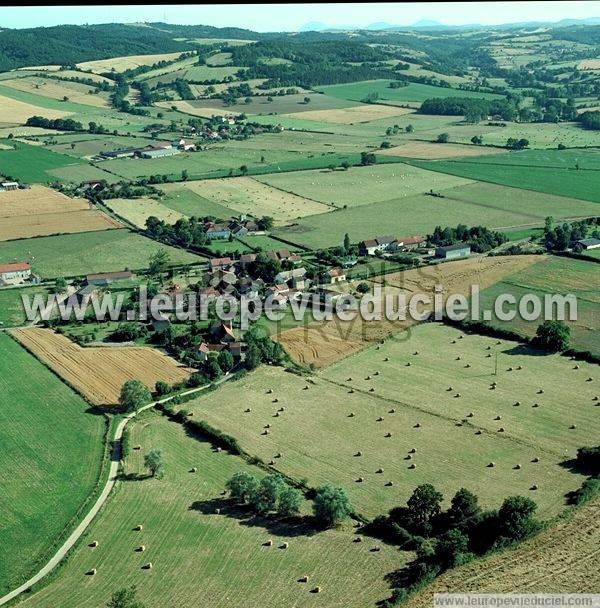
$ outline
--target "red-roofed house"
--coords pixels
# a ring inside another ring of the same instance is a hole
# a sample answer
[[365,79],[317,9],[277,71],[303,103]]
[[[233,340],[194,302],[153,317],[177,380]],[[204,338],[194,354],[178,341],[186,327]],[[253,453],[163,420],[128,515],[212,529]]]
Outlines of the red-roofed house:
[[408,250],[417,248],[425,244],[426,240],[425,238],[419,235],[413,235],[415,236],[398,237],[399,246],[403,249]]
[[209,264],[211,270],[217,270],[222,269],[224,270],[228,268],[232,265],[232,259],[229,257],[224,257],[220,258],[214,258],[210,259]]
[[31,276],[31,268],[29,262],[15,262],[17,263],[0,264],[0,282],[9,282],[17,280],[28,280]]

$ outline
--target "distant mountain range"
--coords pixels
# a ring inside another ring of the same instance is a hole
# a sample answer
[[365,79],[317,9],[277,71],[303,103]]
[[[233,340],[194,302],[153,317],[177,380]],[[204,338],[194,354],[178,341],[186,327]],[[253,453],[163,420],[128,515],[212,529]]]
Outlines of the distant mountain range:
[[376,31],[393,30],[422,29],[459,29],[476,28],[499,29],[509,29],[520,27],[537,27],[542,26],[563,27],[577,25],[596,25],[600,24],[600,17],[592,17],[581,19],[564,19],[557,22],[546,22],[542,21],[509,23],[496,25],[485,25],[473,23],[469,24],[451,25],[447,25],[434,20],[423,19],[409,25],[396,25],[385,22],[375,22],[365,26],[341,26],[331,27],[322,22],[314,21],[305,24],[298,30],[302,32],[311,31],[337,31],[360,30]]

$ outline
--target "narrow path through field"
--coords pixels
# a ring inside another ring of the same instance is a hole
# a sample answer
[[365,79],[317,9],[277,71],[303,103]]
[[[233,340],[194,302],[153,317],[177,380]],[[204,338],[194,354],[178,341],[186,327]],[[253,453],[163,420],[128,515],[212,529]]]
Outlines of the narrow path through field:
[[[4,605],[26,591],[52,571],[63,559],[81,537],[105,503],[118,478],[118,472],[121,455],[121,441],[124,429],[130,420],[136,417],[139,413],[154,407],[158,404],[167,403],[175,397],[171,396],[148,404],[144,406],[122,419],[116,428],[113,440],[113,449],[107,482],[98,498],[90,510],[56,553],[39,571],[28,580],[17,588],[0,598],[0,606]],[[211,385],[209,384],[180,393],[180,396],[186,396],[207,389]],[[233,374],[229,373],[214,384],[220,384],[232,378]]]

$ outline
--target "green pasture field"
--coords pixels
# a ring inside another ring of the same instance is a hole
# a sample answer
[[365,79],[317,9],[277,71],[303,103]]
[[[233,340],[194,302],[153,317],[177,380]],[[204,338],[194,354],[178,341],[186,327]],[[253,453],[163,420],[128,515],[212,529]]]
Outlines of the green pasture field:
[[[249,471],[260,477],[265,474],[226,452],[216,453],[210,445],[188,436],[181,426],[153,412],[146,412],[132,423],[130,444],[142,446],[125,460],[124,472],[134,478],[121,483],[61,571],[61,575],[43,588],[30,594],[21,604],[25,608],[95,608],[106,605],[113,591],[136,584],[139,598],[147,608],[209,606],[216,608],[307,606],[315,603],[352,608],[366,608],[389,596],[390,590],[384,576],[402,565],[410,555],[384,545],[377,554],[370,551],[377,541],[354,543],[351,523],[330,531],[315,532],[306,523],[254,517],[246,511],[231,505],[222,494],[227,479],[239,471]],[[147,479],[142,456],[153,448],[161,449],[166,464],[164,479]],[[100,544],[94,550],[85,545],[93,539]],[[309,575],[309,584],[298,583],[298,578]],[[92,577],[84,575],[94,567],[98,572]],[[132,531],[137,524],[143,524],[143,532]],[[317,586],[321,587],[320,595],[309,593]],[[165,585],[165,580],[177,580],[177,585]],[[148,571],[141,567],[150,562],[153,567]],[[272,546],[263,546],[267,539],[273,540]],[[290,543],[287,549],[281,548],[283,542]],[[144,544],[144,553],[135,551]],[[189,473],[196,466],[198,473]]]
[[232,211],[226,207],[206,198],[187,188],[183,182],[178,183],[160,185],[160,189],[165,193],[161,199],[161,203],[168,207],[185,215],[198,217],[213,216],[220,218],[230,217]]
[[[244,113],[249,115],[283,114],[309,111],[335,109],[349,107],[354,107],[361,105],[340,98],[316,93],[316,94],[307,93],[281,96],[273,96],[273,102],[268,102],[268,96],[253,96],[250,103],[239,102],[232,105],[225,105],[223,101],[219,99],[196,100],[188,102],[195,108],[204,108],[225,110],[234,114]],[[226,69],[231,68],[202,68],[207,70]],[[305,97],[310,99],[309,103],[304,102]],[[206,116],[211,116],[209,111]],[[250,120],[254,120],[252,115]]]
[[466,178],[552,194],[595,202],[600,202],[599,176],[597,170],[585,171],[577,171],[573,169],[552,167],[532,167],[524,165],[497,165],[489,162],[489,156],[485,162],[479,162],[458,160],[454,161],[430,161],[410,160],[409,163],[422,168],[454,175]]
[[241,254],[253,251],[247,246],[238,240],[234,240],[230,241],[226,239],[216,239],[209,242],[206,246],[215,256],[234,254],[236,253]]
[[461,97],[487,99],[499,99],[504,96],[496,94],[481,92],[475,92],[452,88],[434,86],[417,83],[411,83],[404,87],[394,89],[389,87],[391,80],[374,80],[352,83],[317,87],[317,90],[330,96],[353,101],[362,101],[371,93],[379,93],[378,102],[422,102],[429,98],[446,97]]
[[0,173],[22,182],[29,183],[49,183],[55,181],[57,176],[50,173],[55,170],[68,168],[68,172],[87,167],[81,160],[63,154],[59,154],[40,146],[29,145],[11,140],[2,140],[6,145],[10,145],[12,149],[0,150]]
[[331,171],[325,170],[297,172],[286,174],[275,174],[260,176],[257,180],[285,191],[317,201],[341,207],[345,206],[352,207],[390,200],[396,200],[431,190],[437,191],[471,183],[462,179],[439,180],[432,172],[415,171],[410,165],[396,163],[392,164],[363,167],[351,167],[347,171],[339,170]]
[[[560,169],[576,170],[577,165],[580,170],[600,171],[600,148],[595,149],[540,150],[527,150],[509,153],[501,156],[473,157],[463,159],[464,162],[470,162],[497,165],[501,167],[507,166],[550,167]],[[577,180],[577,173],[573,173],[573,179]]]
[[436,225],[455,226],[460,223],[471,225],[482,225],[508,232],[514,228],[529,229],[543,225],[546,217],[551,216],[562,219],[594,216],[598,214],[596,203],[482,182],[473,182],[465,185],[441,190],[442,198],[422,194],[351,207],[330,213],[304,217],[288,227],[277,228],[275,235],[312,248],[327,247],[342,243],[345,233],[349,234],[352,242],[387,234],[407,235],[431,233]]
[[232,66],[211,67],[207,65],[201,66],[196,65],[192,67],[187,68],[184,77],[185,80],[194,81],[216,80],[221,81],[230,76],[235,76],[238,71],[243,68]]
[[182,250],[160,244],[126,229],[111,230],[25,239],[0,243],[0,259],[7,261],[18,260],[27,260],[31,262],[33,271],[44,278],[50,278],[70,276],[79,276],[92,273],[146,268],[152,254],[161,248],[168,250],[171,264],[187,264],[202,261],[200,257]]
[[85,162],[81,164],[77,164],[50,170],[49,173],[52,177],[52,181],[59,181],[65,183],[79,184],[80,182],[88,180],[104,180],[108,183],[115,183],[121,181],[121,177],[105,171],[98,166],[96,166]]
[[[563,294],[574,294],[577,299],[577,320],[565,320],[571,328],[571,347],[577,350],[593,352],[596,356],[600,355],[600,298],[598,286],[600,282],[600,267],[597,263],[557,256],[550,256],[486,289],[481,293],[481,305],[489,309],[497,295],[508,293],[518,298],[530,293],[535,293],[543,300],[544,295]],[[495,327],[508,328],[527,337],[533,337],[539,323],[524,320],[518,316],[510,322],[500,322],[494,315],[490,324]]]
[[220,254],[243,253],[247,253],[258,250],[267,251],[284,248],[289,248],[288,245],[264,235],[246,236],[231,241],[227,240],[213,240],[206,246],[216,255]]
[[62,137],[58,139],[58,143],[48,146],[48,149],[60,153],[78,157],[94,156],[98,155],[102,152],[107,152],[121,149],[143,147],[150,144],[155,144],[157,141],[150,138],[107,135],[91,135],[79,134],[78,137],[74,137],[65,141]]
[[[357,511],[372,517],[404,502],[417,484],[432,483],[444,493],[447,501],[458,488],[467,487],[476,493],[485,507],[497,507],[507,495],[521,494],[536,499],[543,517],[559,513],[565,505],[565,494],[579,486],[583,478],[570,472],[559,463],[574,456],[578,446],[592,442],[600,427],[599,413],[592,400],[596,390],[585,382],[593,367],[584,363],[576,373],[569,359],[556,356],[541,357],[515,343],[469,335],[458,341],[459,331],[426,323],[387,341],[383,346],[366,349],[327,368],[309,381],[279,369],[263,368],[241,380],[241,385],[224,385],[214,394],[185,403],[185,409],[237,438],[244,450],[267,461],[280,451],[284,457],[275,460],[275,468],[296,478],[306,478],[310,487],[329,481],[345,486]],[[499,376],[493,376],[494,359],[485,355],[499,351]],[[522,365],[522,372],[506,372],[507,367]],[[495,392],[488,387],[495,378],[500,386]],[[271,424],[269,435],[262,434],[265,424]],[[539,386],[545,390],[545,395],[536,395]],[[417,451],[408,461],[407,457],[413,447]],[[575,431],[568,429],[571,423],[578,424]],[[286,410],[274,417],[281,406]],[[538,400],[543,406],[531,408]],[[566,411],[565,402],[574,403]]]
[[17,586],[45,563],[59,543],[75,525],[81,509],[94,490],[100,472],[105,424],[103,417],[86,412],[89,405],[5,333],[0,333],[0,442],[4,448],[0,451],[0,483],[2,487],[3,514],[0,529],[0,594],[4,593]]
[[35,287],[2,289],[0,291],[0,328],[11,327],[22,325],[26,322],[25,314],[22,303],[21,294],[25,294],[31,297],[38,293],[46,295],[49,291],[40,285]]

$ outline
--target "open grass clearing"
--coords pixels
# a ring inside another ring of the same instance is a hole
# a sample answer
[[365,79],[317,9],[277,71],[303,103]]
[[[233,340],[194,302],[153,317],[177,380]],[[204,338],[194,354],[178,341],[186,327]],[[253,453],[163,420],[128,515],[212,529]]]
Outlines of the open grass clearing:
[[169,224],[173,224],[178,220],[186,216],[167,207],[160,202],[154,199],[144,197],[135,199],[125,199],[121,198],[109,199],[104,202],[106,206],[119,216],[138,227],[144,229],[146,225],[146,221],[148,217],[153,216]]
[[48,78],[30,77],[3,81],[3,85],[22,91],[30,92],[53,99],[62,100],[67,97],[67,101],[98,107],[109,107],[108,93],[97,93],[95,88],[89,86],[81,83],[57,80]]
[[31,238],[0,243],[0,259],[4,263],[15,261],[30,261],[33,272],[45,279],[60,277],[81,276],[86,274],[130,269],[134,270],[147,268],[151,255],[161,248],[166,249],[169,254],[171,265],[188,264],[202,261],[201,257],[179,249],[160,244],[126,229],[121,229]]
[[388,106],[369,104],[364,105],[338,109],[320,110],[291,113],[284,116],[290,118],[300,118],[302,119],[346,124],[363,123],[384,118],[392,118],[411,113],[412,110],[405,108],[396,108]]
[[[179,424],[169,422],[155,413],[149,412],[132,422],[131,444],[143,446],[140,451],[133,451],[125,463],[125,473],[143,479],[122,482],[92,526],[85,540],[98,540],[99,546],[93,550],[83,543],[77,547],[58,578],[23,601],[24,608],[49,608],[60,604],[61,608],[93,608],[106,604],[114,590],[136,584],[139,598],[149,608],[162,608],[170,604],[185,608],[209,605],[214,608],[309,606],[316,603],[329,607],[365,608],[390,595],[385,575],[404,563],[407,555],[385,546],[377,554],[368,551],[376,542],[354,543],[352,526],[314,534],[304,525],[252,517],[241,509],[233,508],[221,494],[227,480],[238,471],[247,470],[260,477],[263,473],[226,452],[216,453],[210,445],[188,436]],[[143,454],[152,448],[161,448],[167,466],[163,480],[144,479]],[[309,575],[309,584],[298,583],[298,578]],[[92,568],[97,568],[96,576],[90,577],[84,574]],[[141,568],[149,561],[154,565],[150,571]],[[323,588],[320,594],[309,593],[316,586]],[[165,580],[176,580],[178,585],[165,585]],[[143,532],[131,531],[142,522]],[[134,550],[141,545],[146,546],[143,554]],[[263,546],[267,539],[274,541],[271,547]],[[198,584],[197,572],[202,572],[202,584]],[[280,548],[284,541],[290,543],[286,550]],[[189,473],[194,466],[198,474]]]
[[18,125],[27,121],[31,116],[40,115],[50,119],[61,118],[68,116],[73,113],[66,110],[49,109],[23,102],[0,95],[0,126],[5,124],[10,125]]
[[107,59],[97,60],[78,63],[76,66],[79,70],[98,73],[115,71],[116,72],[123,72],[130,69],[134,69],[141,66],[152,65],[160,61],[170,61],[178,58],[181,53],[165,53],[161,54],[136,55],[116,57]]
[[157,349],[146,347],[81,347],[67,338],[48,329],[33,327],[13,330],[12,334],[18,341],[94,405],[117,405],[122,385],[128,380],[140,380],[153,391],[157,381],[164,381],[170,385],[188,379],[190,371]]
[[[0,528],[0,593],[4,594],[21,583],[38,569],[75,524],[79,511],[93,491],[100,472],[100,464],[103,454],[104,418],[87,412],[89,405],[4,332],[0,334],[0,438],[3,448],[0,454],[0,482],[2,486],[3,522]],[[5,292],[1,292],[0,299],[4,301]]]

